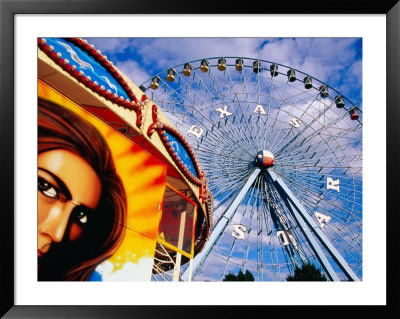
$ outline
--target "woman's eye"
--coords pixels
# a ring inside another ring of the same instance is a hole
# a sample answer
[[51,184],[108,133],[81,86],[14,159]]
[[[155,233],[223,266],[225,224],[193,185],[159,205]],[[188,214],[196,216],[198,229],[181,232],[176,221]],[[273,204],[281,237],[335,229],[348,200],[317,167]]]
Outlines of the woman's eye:
[[81,225],[79,226],[87,225],[88,222],[89,224],[90,217],[92,212],[91,209],[83,205],[81,205],[74,208],[73,213],[74,218],[77,224]]
[[86,224],[88,220],[88,217],[86,213],[82,211],[79,211],[76,217],[79,222],[83,224]]
[[48,197],[53,198],[59,198],[58,193],[55,187],[51,184],[42,178],[38,177],[38,190],[43,194]]

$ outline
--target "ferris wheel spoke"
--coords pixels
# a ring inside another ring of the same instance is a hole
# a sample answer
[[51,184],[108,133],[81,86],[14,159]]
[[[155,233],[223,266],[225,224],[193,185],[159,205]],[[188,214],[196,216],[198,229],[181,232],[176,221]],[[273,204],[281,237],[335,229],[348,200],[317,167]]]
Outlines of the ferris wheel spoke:
[[218,79],[222,76],[221,75],[217,73],[215,75],[210,69],[208,76],[210,80],[211,80],[213,85],[211,86],[215,89],[217,89],[217,93],[219,94],[214,94],[213,97],[218,96],[222,94],[226,93],[226,91],[230,91],[230,89],[225,83]]
[[[352,154],[350,158],[345,155],[341,156],[337,155],[338,151],[343,154],[345,154],[343,149],[343,145],[337,147],[334,149],[324,149],[317,151],[313,152],[311,158],[315,158],[314,163],[310,160],[304,160],[304,156],[291,157],[286,154],[284,156],[285,160],[281,162],[283,166],[292,164],[294,171],[298,171],[302,165],[312,163],[315,167],[319,164],[324,166],[322,167],[316,173],[322,176],[328,175],[327,178],[339,178],[342,180],[351,179],[354,183],[357,178],[353,176],[348,175],[348,172],[355,174],[361,174],[361,168],[355,166],[349,163],[357,163],[359,160],[359,154],[353,155]],[[335,154],[324,158],[326,151],[329,151],[329,154]],[[337,169],[332,169],[329,173],[328,168],[330,167],[334,167]],[[322,168],[326,169],[324,173],[321,173]],[[344,163],[344,162],[348,163],[347,165],[339,164],[337,163]],[[328,143],[324,143],[324,144],[329,146]],[[336,167],[340,165],[340,169]],[[323,152],[319,154],[319,152]]]
[[[279,123],[281,129],[283,125],[287,127],[290,123],[290,129],[287,130],[287,136],[281,138],[282,143],[286,142],[290,135],[295,132],[296,128],[298,131],[298,127],[300,127],[301,121],[298,117],[302,118],[305,114],[312,119],[312,114],[307,113],[307,111],[300,109],[297,105],[293,104],[287,104],[286,106],[290,108],[290,109],[283,110],[282,102],[275,115],[274,123],[271,130],[269,134],[267,134],[268,126],[265,126],[265,131],[264,135],[269,135],[267,144],[270,149],[275,149],[275,141],[272,143],[270,142],[274,132],[274,127]],[[282,117],[279,121],[278,118],[281,112],[285,112],[285,121]],[[301,115],[295,114],[297,109],[303,114]],[[309,101],[306,102],[310,103]]]
[[[243,163],[244,164],[248,164],[248,161],[242,158],[232,155],[237,155],[235,154],[225,154],[225,153],[209,151],[204,149],[199,149],[199,151],[197,154],[197,156],[200,162],[208,163],[209,165],[211,162],[209,157],[214,156],[218,158],[218,160],[217,161],[213,161],[213,165],[216,164],[221,163],[222,160],[230,159],[238,161]],[[241,166],[245,168],[245,165]],[[208,164],[203,164],[206,165]]]
[[[279,141],[285,139],[288,135],[291,132],[284,133],[289,130],[286,128],[281,127],[278,132],[271,132],[271,138],[274,134],[275,135],[274,140],[271,144],[271,141],[270,144],[266,144],[266,147],[274,153],[276,157],[276,151],[274,151],[278,148],[274,145],[278,142],[279,144]],[[283,135],[283,136],[281,135],[282,133]]]
[[[217,86],[214,85],[212,86],[215,90],[216,88],[216,94],[210,94],[210,95],[213,99],[216,95],[219,96],[223,96],[224,100],[226,97],[227,96],[223,93],[225,92],[222,85],[221,84],[218,80],[211,75],[211,72],[210,74],[210,78],[213,78],[211,79],[216,80],[215,83],[219,85]],[[194,79],[196,78],[196,81],[200,81],[201,80],[200,75],[196,77],[197,74],[196,70],[194,68],[193,73],[193,74],[190,78],[190,79]],[[191,90],[191,92],[193,95],[193,97],[199,96],[198,95],[196,91],[197,90]],[[185,79],[182,80],[186,83],[187,87],[193,87],[193,85],[188,85]],[[197,100],[196,102],[194,97],[191,104],[197,104]],[[200,101],[201,100],[204,99],[199,97]]]
[[[300,137],[301,137],[310,127],[311,129],[313,124],[317,123],[322,116],[326,114],[326,112],[333,106],[332,102],[328,107],[324,108],[321,112],[320,110],[317,116],[308,115],[313,119],[311,121],[306,124],[302,130],[299,130],[297,134],[288,141],[284,141],[285,143],[284,145],[280,146],[279,147],[278,151],[276,152],[277,154],[278,155],[289,147]],[[336,123],[344,118],[345,114],[341,115],[343,116],[337,118],[333,120],[330,124],[331,125],[334,123]],[[305,111],[300,118],[300,121],[304,115],[307,111]]]
[[[324,183],[321,183],[320,179],[314,178],[316,179],[313,179],[308,176],[304,178],[300,175],[296,175],[296,180],[303,180],[308,182],[306,183],[310,185],[310,186],[314,185],[313,189],[310,187],[306,188],[314,193],[312,194],[318,194],[316,193],[322,194],[321,189],[325,186]],[[353,194],[354,197],[357,198],[361,199],[361,193],[360,191],[356,191],[355,192],[353,188],[350,188],[342,187],[342,195],[344,190],[345,195],[340,196],[340,193],[336,194],[332,194],[329,196],[334,197],[338,200],[345,202],[353,203],[353,201],[348,200],[348,195],[349,193]],[[284,172],[276,171],[282,176],[286,177],[287,179],[291,179],[291,182],[295,180],[292,176],[292,174],[285,174]],[[316,195],[320,198],[322,198],[322,196],[318,195]],[[300,183],[295,184],[300,186]]]
[[348,210],[340,205],[335,203],[330,200],[318,195],[312,190],[308,188],[301,185],[288,177],[284,175],[279,175],[282,177],[288,181],[289,181],[289,183],[294,185],[300,189],[308,194],[313,195],[317,197],[323,202],[330,205],[336,208],[340,211],[347,214],[357,221],[359,218],[352,212]]
[[269,172],[269,175],[277,186],[279,186],[279,191],[285,194],[284,200],[291,211],[297,222],[301,224],[303,233],[306,235],[307,239],[312,246],[324,268],[331,280],[338,280],[337,274],[332,267],[331,263],[327,259],[323,251],[310,232],[309,227],[313,230],[313,234],[315,235],[337,264],[348,277],[356,281],[360,281],[358,277],[343,257],[324,234],[316,225],[312,218],[307,213],[298,201],[280,178],[274,172]]
[[[347,171],[351,168],[356,168],[355,166],[350,164],[352,162],[356,164],[358,160],[358,154],[347,156],[345,152],[346,145],[332,145],[328,141],[322,140],[316,142],[312,148],[313,144],[312,144],[304,151],[308,152],[305,154],[300,151],[296,152],[294,156],[291,154],[295,152],[281,154],[280,158],[281,157],[286,159],[282,161],[282,164],[295,163],[300,165],[303,164],[311,164],[315,166],[319,165],[334,166],[339,164],[344,162],[348,163],[346,165],[340,164],[342,167],[341,171]],[[327,146],[327,149],[322,147]],[[306,157],[307,154],[309,158]],[[337,155],[342,154],[344,155]]]
[[[222,176],[223,175],[225,175],[224,171],[217,171],[217,173],[222,173],[221,175],[221,176],[216,177],[213,176],[209,178],[210,185],[210,189],[212,187],[216,194],[222,193],[223,195],[223,189],[227,187],[231,187],[230,189],[239,187],[241,186],[239,185],[244,184],[243,178],[244,179],[250,174],[248,172],[238,173],[236,172],[234,176],[231,179],[231,181],[226,182],[226,176]],[[223,186],[225,185],[226,187]]]
[[266,188],[266,199],[268,203],[270,214],[272,218],[272,223],[274,226],[276,233],[279,238],[285,238],[280,241],[283,246],[282,250],[286,253],[292,264],[298,264],[306,259],[303,250],[299,246],[299,242],[293,234],[291,224],[292,226],[292,222],[290,216],[286,214],[286,210],[284,206],[282,206],[278,200],[279,196],[275,188],[272,185]]
[[237,181],[230,183],[225,183],[225,187],[230,187],[228,191],[221,187],[224,186],[224,181],[221,180],[215,181],[214,180],[210,182],[210,188],[215,194],[215,199],[216,199],[222,202],[222,201],[226,199],[227,200],[231,198],[227,195],[230,195],[235,194],[238,190],[238,186]]
[[[267,117],[265,123],[265,128],[269,127],[268,126],[268,123],[269,115],[271,112],[272,90],[273,92],[273,77],[268,78],[270,79],[269,91],[266,98],[267,98],[267,104],[268,102],[267,109]],[[257,89],[259,95],[260,93],[260,76],[257,75]]]
[[[321,195],[321,191],[319,194],[318,192],[318,188],[312,189],[314,188],[309,187],[306,189],[299,189],[296,185],[291,187],[297,191],[306,191],[308,192],[304,194],[297,197],[307,206],[308,206],[311,211],[314,211],[318,206],[320,210],[321,209],[323,208],[323,198],[325,198]],[[336,201],[338,200],[336,197]]]
[[[344,190],[341,196],[330,193],[326,195],[329,196],[329,200],[333,202],[337,202],[343,205],[353,211],[359,209],[361,206],[361,192],[354,192],[354,189],[349,188]],[[314,207],[321,203],[322,198],[327,198],[323,196],[322,187],[325,185],[319,185],[311,180],[304,180],[304,182],[314,183],[313,185],[307,188],[314,193],[312,195],[308,194],[304,194],[298,198],[304,199],[309,201],[314,198]],[[355,204],[354,201],[360,201],[360,204]],[[303,180],[299,179],[300,183]],[[301,190],[296,187],[299,191]],[[346,199],[351,198],[352,200]]]
[[[328,233],[331,239],[332,237],[332,241],[336,241],[340,237],[342,241],[346,243],[344,250],[346,255],[349,252],[355,256],[361,257],[362,249],[362,238],[354,234],[356,233],[358,234],[360,230],[358,227],[352,227],[346,226],[346,232],[343,232],[343,229],[340,227],[333,227],[325,229],[324,230],[327,235]],[[337,235],[341,233],[344,235]]]
[[[321,139],[316,139],[312,142],[309,140],[306,146],[300,145],[297,150],[295,149],[289,150],[276,157],[280,158],[296,160],[313,159],[319,160],[318,162],[325,160],[329,160],[329,162],[333,163],[336,157],[337,160],[340,158],[346,159],[347,158],[350,162],[358,159],[361,155],[357,151],[353,152],[347,152],[345,151],[351,147],[354,147],[354,143],[355,142],[351,141],[345,144],[340,144],[335,140],[331,140],[321,136]],[[340,160],[335,162],[340,164]]]
[[[196,105],[188,104],[190,105],[185,104],[181,104],[183,111],[180,111],[178,114],[182,114],[184,111],[187,116],[186,110],[191,110],[196,112],[196,114],[199,114],[201,119],[205,121],[204,124],[201,120],[199,123],[199,118],[193,114],[192,114],[191,118],[195,120],[194,122],[202,125],[209,124],[208,130],[212,131],[223,141],[229,141],[241,148],[249,154],[253,156],[252,152],[245,148],[243,144],[236,143],[232,138],[232,132],[226,132],[221,125],[211,120],[210,117],[205,115],[203,111],[196,107]],[[178,118],[175,123],[177,127],[181,126],[181,122]],[[174,107],[178,104],[172,102],[168,104]],[[185,127],[185,132],[189,131]],[[165,103],[164,107],[168,105]]]
[[256,224],[257,222],[255,238],[256,237],[257,262],[257,275],[262,282],[264,279],[263,269],[264,267],[264,242],[263,237],[267,234],[263,233],[268,230],[267,225],[263,228],[263,224],[265,213],[265,207],[263,199],[264,197],[264,183],[260,183],[258,189],[259,195],[254,202],[258,201],[256,215]]
[[[217,86],[213,85],[215,83],[206,83],[206,80],[204,79],[215,81],[215,79],[212,75],[208,78],[203,79],[199,76],[197,76],[197,80],[200,83],[199,88],[203,86],[205,90],[208,94],[211,99],[215,97],[215,96],[219,96],[224,95],[224,91],[220,85]],[[211,90],[212,88],[214,91],[213,93]]]
[[[250,201],[251,209],[249,215],[249,223],[245,223],[249,226],[247,227],[247,231],[249,238],[246,243],[245,252],[245,257],[243,261],[243,268],[248,261],[250,251],[254,252],[254,249],[258,255],[259,251],[258,242],[255,242],[256,247],[254,247],[254,240],[251,236],[253,229],[253,225],[254,217],[256,215],[257,223],[259,219],[259,215],[258,211],[260,206],[258,200],[260,196],[260,188],[262,183],[262,179],[259,175],[259,177],[255,182],[254,190],[251,196],[252,204]],[[256,231],[259,231],[257,226]]]
[[232,190],[233,187],[235,187],[236,189],[237,181],[230,183],[225,183],[220,179],[218,180],[211,180],[210,183],[210,189],[212,189],[215,193],[215,197],[216,199],[221,200],[222,196],[225,196],[234,191],[229,191],[229,192],[219,189],[223,186],[226,185],[226,187],[230,186]]
[[332,154],[341,153],[335,156],[339,159],[344,159],[348,158],[350,162],[353,160],[357,160],[361,157],[361,153],[353,153],[345,152],[347,148],[353,146],[353,141],[346,144],[337,145],[333,144],[328,140],[318,140],[313,143],[308,143],[307,146],[301,146],[296,150],[287,151],[276,158],[285,159],[285,162],[289,162],[291,161],[294,163],[298,161],[300,163],[315,158],[319,162],[321,161],[321,157],[324,156],[328,160],[332,161]]
[[[361,174],[362,172],[362,167],[359,167],[351,165],[341,167],[337,166],[337,162],[332,163],[329,160],[325,161],[320,161],[316,160],[315,164],[309,165],[310,161],[283,162],[283,163],[275,166],[282,170],[298,170],[312,174],[316,174],[320,176],[325,176],[334,179],[338,177],[342,177],[353,180],[355,185],[357,182],[362,180]],[[338,157],[344,161],[348,159],[344,157]],[[326,162],[327,164],[325,167],[324,163]]]
[[[273,134],[272,134],[275,130],[275,126],[276,126],[279,115],[281,111],[281,106],[283,105],[284,101],[284,97],[286,93],[286,91],[288,87],[289,80],[287,80],[285,88],[283,94],[279,103],[278,110],[273,121],[274,121],[270,129],[269,128],[270,134],[266,134],[268,130],[268,122],[269,116],[267,119],[265,123],[265,128],[264,135],[268,135],[268,138],[265,144],[268,145],[269,145],[271,138]],[[270,114],[270,106],[269,104],[269,109],[268,114]]]
[[[344,168],[338,165],[336,166],[314,165],[301,164],[303,163],[301,162],[291,162],[287,161],[289,162],[283,162],[275,165],[275,167],[284,168],[301,169],[305,169],[305,171],[309,171],[307,169],[313,168],[318,169],[318,171],[314,171],[310,170],[310,172],[320,173],[320,169],[332,169],[330,170],[338,169],[342,169]],[[345,167],[345,169],[361,169],[361,167],[357,167],[349,166],[350,167]]]
[[[245,125],[247,129],[248,134],[250,137],[252,141],[252,146],[253,144],[254,149],[257,149],[257,142],[255,141],[255,137],[253,135],[253,131],[249,126],[249,121],[244,121]],[[243,116],[246,116],[244,111],[243,110],[240,100],[238,97],[237,93],[235,91],[235,97],[240,109]],[[250,103],[248,102],[247,102],[248,104]]]
[[[299,132],[296,136],[291,139],[286,143],[282,146],[281,145],[279,151],[276,151],[277,155],[285,151],[290,147],[292,149],[300,146],[304,144],[304,142],[305,142],[318,135],[320,135],[326,130],[323,128],[327,126],[321,126],[317,128],[319,129],[314,129],[313,130],[312,125],[316,123],[319,117],[327,111],[327,109],[326,109],[322,112],[309,123],[307,125],[306,124],[304,129]],[[332,127],[344,119],[347,115],[346,113],[341,114],[343,115],[338,116],[329,123],[328,126],[332,126]],[[297,141],[298,138],[308,130],[308,129],[312,129],[312,132],[308,135],[304,137],[299,141]]]
[[[302,167],[300,162],[300,164],[277,165],[275,168],[282,172],[288,172],[289,175],[302,177],[305,179],[310,179],[310,181],[315,181],[319,186],[324,185],[327,180],[332,179],[339,179],[338,183],[342,181],[342,187],[339,186],[341,190],[346,190],[354,188],[353,184],[358,180],[361,181],[361,178],[357,179],[356,177],[346,174],[346,167],[339,169],[330,170],[330,171],[321,172],[320,169],[316,170],[317,167],[312,166],[315,170],[311,170],[309,166]],[[335,186],[334,189],[340,192]],[[327,189],[330,189],[329,185]]]
[[240,116],[234,115],[233,114],[232,119],[226,118],[224,124],[228,133],[233,137],[235,138],[235,144],[241,144],[242,146],[246,146],[246,149],[253,153],[256,148],[254,142],[247,132],[246,128],[243,129],[241,126],[235,126],[235,121],[238,121],[242,123],[245,123],[245,127],[247,125],[248,121],[249,121],[245,115]]
[[218,160],[223,160],[227,158],[234,158],[240,161],[246,161],[246,159],[251,158],[248,153],[243,151],[243,149],[239,148],[234,145],[222,143],[217,143],[217,140],[213,141],[214,140],[210,139],[194,147],[195,150],[198,155],[201,156],[201,154],[209,154],[207,155],[213,154],[217,156]]
[[[337,242],[337,246],[341,248],[342,251],[345,251],[350,253],[351,258],[358,258],[358,261],[361,256],[361,251],[357,252],[356,251],[353,243],[350,242],[356,241],[356,244],[360,250],[361,248],[361,240],[356,236],[354,236],[354,232],[347,232],[344,234],[342,234],[342,229],[338,228],[333,232],[328,230],[324,232],[331,238],[332,242]],[[336,226],[332,226],[332,228],[334,227]]]
[[[226,227],[227,224],[245,197],[260,172],[260,168],[256,168],[251,174],[247,180],[245,184],[233,201],[224,213],[223,216],[215,226],[214,226],[210,240],[206,244],[202,252],[195,257],[193,268],[196,273],[198,266],[212,247],[214,245],[216,238],[220,237],[221,234]],[[185,277],[188,275],[185,273]]]
[[[343,114],[339,116],[332,121],[330,126],[323,126],[318,124],[314,126],[310,126],[303,132],[304,138],[300,141],[288,148],[284,151],[292,150],[297,148],[299,144],[303,145],[305,140],[309,140],[318,136],[327,138],[338,141],[342,141],[346,143],[351,143],[351,142],[355,143],[359,142],[361,136],[355,136],[357,135],[352,136],[352,128],[343,128],[336,125],[345,118],[347,114]],[[339,132],[334,136],[328,131],[333,129]]]
[[220,209],[223,209],[230,206],[239,193],[241,188],[245,185],[242,183],[238,184],[236,180],[234,182],[226,184],[225,185],[226,189],[228,189],[228,191],[224,190],[221,186],[223,186],[223,182],[220,184],[216,186],[213,183],[213,189],[215,193],[214,196],[215,200],[219,202],[215,207],[214,213],[216,214]]
[[[234,103],[236,101],[239,108],[241,112],[242,116],[246,116],[246,113],[245,113],[241,103],[241,101],[238,96],[238,92],[235,90],[234,89],[234,85],[231,76],[228,76],[228,81],[230,82],[230,86],[229,91],[232,93],[234,97],[232,102]],[[252,131],[248,125],[247,121],[246,123],[245,121],[245,125],[247,129],[247,135],[249,135],[252,141],[254,148],[257,148],[256,141],[255,143],[254,137]],[[248,95],[246,95],[246,100],[248,101],[244,101],[249,105],[250,104],[248,99]]]
[[[328,213],[333,219],[334,217],[333,222],[338,221],[347,225],[348,227],[348,223],[350,218],[345,216],[344,216],[338,212],[336,212],[333,210],[326,208],[328,207],[319,206],[318,209],[319,212]],[[308,211],[313,212],[311,211],[316,211],[315,209],[316,205],[315,204],[312,200],[312,198],[299,198],[302,203]],[[353,220],[354,223],[357,223],[357,220]],[[321,201],[317,201],[317,205],[319,202]]]
[[[250,214],[250,221],[249,228],[243,229],[245,231],[249,233],[251,230],[251,225],[252,215],[254,212],[254,205],[250,206],[248,204],[251,199],[256,191],[256,187],[252,187],[249,191],[247,196],[245,198],[242,203],[237,209],[245,212],[239,214],[238,220],[234,217],[238,215],[236,211],[230,221],[231,225],[233,223],[237,225],[241,225],[246,217]],[[228,252],[229,258],[228,256],[227,262],[233,257],[235,247],[240,239],[241,240],[243,239],[229,234],[227,235],[234,237],[232,243]],[[250,249],[250,240],[246,240],[245,249],[243,258],[242,267],[247,262],[249,249]],[[226,263],[223,273],[225,275],[227,267]],[[255,184],[258,184],[260,182],[256,181],[260,178],[256,178]],[[250,209],[250,212],[247,211]],[[230,232],[230,230],[227,231]]]

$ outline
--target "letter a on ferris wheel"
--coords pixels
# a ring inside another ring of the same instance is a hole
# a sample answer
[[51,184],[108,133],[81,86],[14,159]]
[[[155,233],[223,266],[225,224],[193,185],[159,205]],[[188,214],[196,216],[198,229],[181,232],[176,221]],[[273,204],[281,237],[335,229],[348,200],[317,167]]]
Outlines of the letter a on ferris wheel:
[[229,273],[249,270],[257,281],[283,281],[304,263],[314,264],[331,281],[349,280],[362,281],[362,110],[338,91],[308,74],[288,66],[263,60],[242,57],[215,57],[186,62],[159,73],[141,85],[141,89],[155,102],[190,144],[206,176],[214,201],[213,225],[210,236],[202,251],[182,271],[182,279],[196,281],[220,281]]

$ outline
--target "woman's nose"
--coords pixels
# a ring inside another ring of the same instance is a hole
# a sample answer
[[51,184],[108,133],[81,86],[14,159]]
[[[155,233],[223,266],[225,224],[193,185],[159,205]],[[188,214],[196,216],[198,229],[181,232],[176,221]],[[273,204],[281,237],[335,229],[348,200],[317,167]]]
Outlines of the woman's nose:
[[46,234],[50,237],[52,241],[58,243],[63,239],[68,223],[70,215],[70,209],[67,207],[61,207],[61,205],[50,207],[47,218],[43,221],[39,228],[40,233]]

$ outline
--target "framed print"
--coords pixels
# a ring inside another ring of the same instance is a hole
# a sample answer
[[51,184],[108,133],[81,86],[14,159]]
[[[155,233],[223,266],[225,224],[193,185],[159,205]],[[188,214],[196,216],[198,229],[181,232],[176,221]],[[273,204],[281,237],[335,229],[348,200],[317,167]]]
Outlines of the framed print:
[[1,314],[6,317],[129,317],[176,316],[190,311],[217,316],[244,315],[253,309],[302,316],[315,309],[343,316],[371,312],[389,317],[399,312],[394,302],[393,256],[398,242],[392,229],[396,223],[394,200],[397,156],[397,136],[399,5],[396,1],[379,4],[369,2],[347,6],[294,5],[289,9],[276,4],[245,13],[233,7],[225,9],[204,5],[192,8],[173,2],[150,7],[144,3],[105,2],[95,6],[89,2],[24,3],[1,1],[1,114],[2,169],[3,237],[4,247]]

